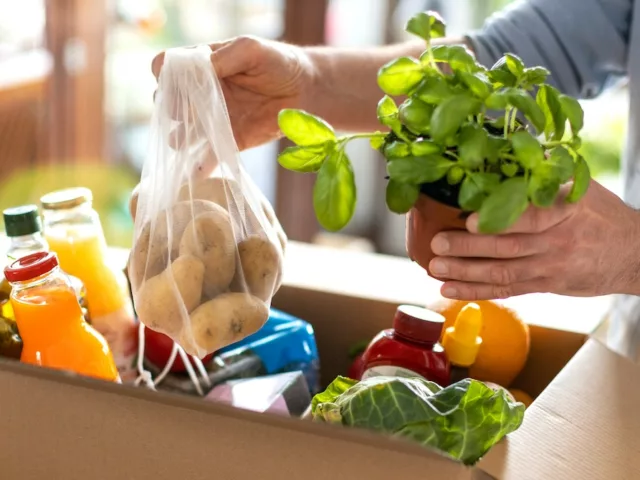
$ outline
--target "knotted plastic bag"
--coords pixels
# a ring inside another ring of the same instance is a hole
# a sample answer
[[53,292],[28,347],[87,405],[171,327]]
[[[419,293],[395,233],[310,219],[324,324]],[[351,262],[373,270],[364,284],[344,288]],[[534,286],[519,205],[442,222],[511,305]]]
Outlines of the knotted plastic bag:
[[141,322],[151,329],[168,335],[189,354],[200,358],[256,332],[267,321],[271,300],[281,282],[284,250],[287,240],[271,206],[242,167],[221,88],[210,60],[211,49],[204,47],[172,49],[166,52],[159,80],[151,126],[149,152],[143,167],[136,209],[134,242],[129,263],[129,272],[136,311]]

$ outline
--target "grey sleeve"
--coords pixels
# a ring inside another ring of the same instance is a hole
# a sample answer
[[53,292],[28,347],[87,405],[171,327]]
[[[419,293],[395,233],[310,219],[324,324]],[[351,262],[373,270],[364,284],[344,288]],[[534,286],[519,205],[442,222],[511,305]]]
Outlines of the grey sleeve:
[[601,92],[609,77],[626,74],[628,48],[634,0],[520,0],[491,16],[480,30],[467,35],[479,62],[490,68],[505,52],[514,53],[523,59],[527,66],[544,66],[552,72],[549,82],[565,93],[581,98],[592,98]]

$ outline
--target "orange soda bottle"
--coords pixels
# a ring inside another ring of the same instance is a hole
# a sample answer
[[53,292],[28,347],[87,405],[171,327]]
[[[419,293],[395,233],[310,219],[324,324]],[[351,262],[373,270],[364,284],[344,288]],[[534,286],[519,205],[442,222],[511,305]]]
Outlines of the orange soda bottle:
[[117,382],[121,382],[112,354],[106,341],[97,331],[86,322],[75,292],[68,277],[59,267],[57,255],[51,252],[39,252],[30,254],[17,260],[4,269],[5,277],[12,285],[11,302],[15,317],[23,342],[21,361],[49,368],[73,371],[77,374]]

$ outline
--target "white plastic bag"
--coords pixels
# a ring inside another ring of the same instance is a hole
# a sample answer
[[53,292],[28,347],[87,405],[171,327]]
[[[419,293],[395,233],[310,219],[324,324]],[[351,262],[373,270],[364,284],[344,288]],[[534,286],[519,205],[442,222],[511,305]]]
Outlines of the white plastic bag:
[[143,167],[136,210],[134,243],[129,264],[129,272],[136,310],[140,321],[150,328],[169,336],[189,354],[200,358],[256,332],[267,321],[271,298],[280,286],[284,251],[287,240],[271,206],[243,169],[232,131],[221,88],[210,61],[210,48],[204,46],[168,50],[160,76],[151,127],[151,142],[148,156]]

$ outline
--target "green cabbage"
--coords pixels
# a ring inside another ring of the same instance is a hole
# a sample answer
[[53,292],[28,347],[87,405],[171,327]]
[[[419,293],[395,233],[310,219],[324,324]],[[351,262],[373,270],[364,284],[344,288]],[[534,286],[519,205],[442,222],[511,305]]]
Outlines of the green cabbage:
[[496,391],[479,381],[466,379],[444,388],[433,382],[420,378],[377,376],[359,382],[343,377],[336,378],[325,391],[315,396],[312,402],[313,420],[354,427],[370,429],[415,441],[425,446],[433,447],[467,464],[474,464],[495,444],[508,434],[518,429],[523,420],[525,407],[522,403],[512,401],[504,390]]

